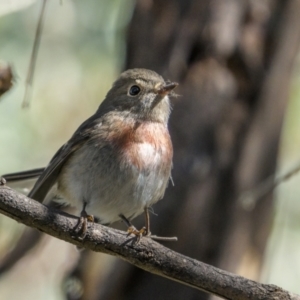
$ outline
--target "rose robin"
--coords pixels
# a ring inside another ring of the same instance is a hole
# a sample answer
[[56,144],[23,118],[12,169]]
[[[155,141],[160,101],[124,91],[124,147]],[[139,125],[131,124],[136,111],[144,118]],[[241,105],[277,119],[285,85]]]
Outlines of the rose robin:
[[[42,202],[52,188],[56,185],[57,191],[54,200],[70,205],[81,211],[80,231],[84,236],[88,220],[92,220],[93,215],[98,218],[100,223],[109,224],[119,220],[125,221],[129,228],[129,232],[138,236],[145,235],[150,235],[150,228],[148,208],[163,197],[166,188],[170,179],[173,152],[172,145],[167,125],[170,113],[170,105],[169,96],[175,96],[173,90],[178,84],[173,82],[167,82],[159,75],[153,71],[144,69],[133,69],[123,72],[115,82],[96,112],[79,127],[68,142],[61,147],[41,174],[28,196],[38,201]],[[140,230],[135,229],[130,221],[145,211],[146,226]]]

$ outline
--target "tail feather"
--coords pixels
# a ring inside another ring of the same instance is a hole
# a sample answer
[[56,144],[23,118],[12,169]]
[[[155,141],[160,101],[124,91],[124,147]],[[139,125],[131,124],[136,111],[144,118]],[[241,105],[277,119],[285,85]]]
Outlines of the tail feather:
[[25,180],[32,179],[39,177],[43,172],[45,168],[39,168],[35,169],[19,172],[2,175],[3,179],[4,177],[7,182],[12,182]]

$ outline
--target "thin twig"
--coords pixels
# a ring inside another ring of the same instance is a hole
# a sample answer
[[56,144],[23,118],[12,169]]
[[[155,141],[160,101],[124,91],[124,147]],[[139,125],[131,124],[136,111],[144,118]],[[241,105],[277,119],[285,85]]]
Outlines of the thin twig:
[[29,106],[30,100],[32,93],[33,80],[37,58],[41,37],[43,25],[44,16],[47,0],[43,0],[42,8],[41,9],[37,26],[36,31],[33,47],[31,55],[29,67],[26,80],[24,99],[23,100],[22,107],[24,108]]
[[300,163],[298,163],[297,165],[290,170],[284,174],[274,179],[274,175],[269,177],[257,186],[241,194],[239,198],[239,200],[242,204],[247,210],[252,210],[255,206],[258,201],[263,197],[274,191],[279,185],[285,182],[291,178],[295,175],[300,171]]

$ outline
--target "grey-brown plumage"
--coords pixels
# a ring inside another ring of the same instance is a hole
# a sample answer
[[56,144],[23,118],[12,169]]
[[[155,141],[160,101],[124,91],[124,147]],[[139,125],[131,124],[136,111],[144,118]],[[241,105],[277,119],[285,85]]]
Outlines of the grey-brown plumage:
[[58,197],[68,204],[75,207],[80,211],[84,208],[88,214],[97,216],[102,223],[112,223],[123,217],[130,219],[140,214],[144,210],[163,197],[170,176],[172,161],[172,145],[167,126],[170,110],[169,96],[177,84],[167,82],[155,72],[144,69],[132,69],[121,74],[94,115],[85,121],[76,131],[69,141],[59,149],[41,175],[30,193],[29,197],[42,202],[52,187],[56,184]]

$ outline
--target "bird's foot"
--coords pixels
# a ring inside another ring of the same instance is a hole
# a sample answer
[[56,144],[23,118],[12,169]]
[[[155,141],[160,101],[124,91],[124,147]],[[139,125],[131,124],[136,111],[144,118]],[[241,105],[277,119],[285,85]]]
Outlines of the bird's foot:
[[137,240],[135,241],[138,243],[142,237],[149,238],[150,238],[157,241],[162,241],[171,242],[178,241],[177,237],[163,237],[155,235],[152,235],[150,231],[148,231],[146,227],[144,227],[139,230],[138,230],[132,225],[128,228],[127,232],[128,236],[132,234],[136,236]]
[[143,227],[139,230],[134,227],[136,226],[131,225],[128,229],[127,231],[128,235],[128,236],[132,234],[136,236],[137,240],[137,242],[139,242],[142,236],[143,237],[149,237],[151,236],[151,232],[148,231],[146,227]]
[[79,219],[79,221],[75,228],[76,237],[81,240],[83,240],[86,235],[87,230],[88,226],[88,222],[94,224],[94,216],[92,215],[86,214],[88,213],[84,210],[83,210]]

